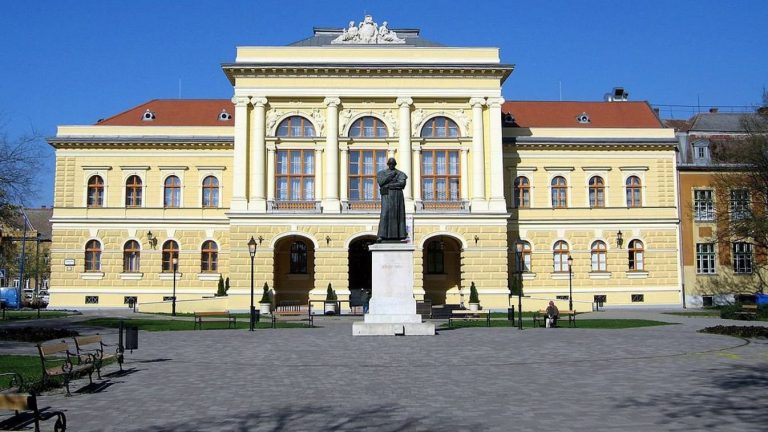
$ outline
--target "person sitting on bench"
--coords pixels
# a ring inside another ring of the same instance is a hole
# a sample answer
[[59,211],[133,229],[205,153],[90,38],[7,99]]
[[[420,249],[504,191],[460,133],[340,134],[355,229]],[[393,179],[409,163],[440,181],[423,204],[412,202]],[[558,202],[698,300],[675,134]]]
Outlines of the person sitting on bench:
[[555,305],[553,301],[549,301],[549,305],[547,307],[545,311],[545,318],[546,328],[556,327],[559,316],[559,310]]

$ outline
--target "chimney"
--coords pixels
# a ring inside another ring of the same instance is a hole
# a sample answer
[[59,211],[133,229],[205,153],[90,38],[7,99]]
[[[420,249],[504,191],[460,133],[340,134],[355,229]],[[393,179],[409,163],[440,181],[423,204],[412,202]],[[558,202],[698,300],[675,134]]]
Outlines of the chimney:
[[718,113],[719,109],[716,107],[712,107],[709,109],[709,113]]

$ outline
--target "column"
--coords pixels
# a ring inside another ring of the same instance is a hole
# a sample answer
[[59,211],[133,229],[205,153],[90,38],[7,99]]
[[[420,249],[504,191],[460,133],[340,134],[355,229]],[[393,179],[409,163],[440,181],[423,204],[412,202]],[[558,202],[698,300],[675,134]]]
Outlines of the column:
[[488,207],[485,195],[485,172],[484,137],[483,112],[483,106],[485,103],[485,98],[472,98],[469,102],[472,107],[473,115],[472,148],[471,146],[472,168],[472,181],[471,208],[472,212],[479,211],[487,211]]
[[[399,108],[399,143],[397,160],[399,169],[407,175],[409,180],[412,176],[411,165],[412,167],[411,156],[411,106],[413,103],[413,99],[409,97],[400,97],[395,101]],[[403,190],[406,208],[406,212],[412,212],[414,208],[412,191],[413,187],[412,181],[408,181],[405,189]]]
[[267,198],[267,202],[275,202],[275,154],[276,148],[274,143],[267,146],[267,188],[266,192]]
[[322,201],[323,212],[330,213],[340,213],[339,188],[339,180],[338,117],[338,106],[340,103],[340,98],[325,98],[324,103],[327,107],[327,115],[326,122],[327,124],[325,154],[325,174],[324,178],[325,194]]
[[413,197],[415,205],[418,209],[422,208],[421,183],[421,146],[412,146],[412,179]]
[[253,211],[266,212],[265,178],[266,144],[265,106],[268,100],[263,97],[251,97],[251,103],[254,107],[252,114],[253,127],[251,129],[252,134],[250,142],[253,144],[250,154],[249,186],[250,197],[249,195],[248,209]]
[[323,175],[322,177],[323,169],[322,156],[323,152],[323,148],[315,148],[314,159],[315,157],[315,165],[314,169],[315,177],[315,186],[314,197],[315,201],[319,201],[322,199],[323,183]]
[[490,211],[499,212],[506,212],[506,204],[504,196],[504,185],[502,132],[502,115],[501,108],[504,101],[502,97],[488,98],[489,112],[490,146],[490,175],[491,185],[489,208]]
[[348,144],[343,144],[339,146],[340,152],[340,199],[342,206],[346,206],[349,200],[348,197]]
[[248,138],[247,134],[248,128],[248,110],[249,98],[245,96],[236,96],[231,99],[235,107],[234,154],[233,179],[231,205],[231,210],[247,210],[247,199],[246,190],[247,176]]
[[460,150],[460,159],[461,169],[460,176],[461,174],[460,183],[460,199],[463,201],[469,201],[468,179],[469,175],[468,162],[468,149],[463,146]]

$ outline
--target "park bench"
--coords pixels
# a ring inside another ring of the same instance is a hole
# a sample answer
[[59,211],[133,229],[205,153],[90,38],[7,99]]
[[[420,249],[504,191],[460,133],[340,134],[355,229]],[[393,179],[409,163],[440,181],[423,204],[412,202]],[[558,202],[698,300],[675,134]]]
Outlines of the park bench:
[[231,314],[229,311],[214,311],[210,312],[194,312],[194,329],[198,329],[202,330],[203,321],[209,322],[213,321],[222,322],[226,321],[228,326],[227,328],[236,328],[236,316]]
[[271,317],[272,321],[272,328],[277,328],[277,321],[303,321],[306,319],[309,327],[314,327],[313,322],[313,316],[308,308],[307,310],[274,310]]
[[735,313],[736,319],[751,320],[756,320],[757,316],[757,305],[742,305],[741,310]]
[[452,310],[450,315],[448,321],[449,328],[452,327],[452,323],[457,320],[468,321],[474,320],[481,321],[479,320],[486,321],[486,324],[489,328],[491,325],[491,320],[490,309],[481,311],[459,310]]
[[[100,371],[105,361],[115,359],[122,373],[123,353],[118,345],[112,344],[105,344],[102,339],[101,335],[97,334],[89,336],[78,336],[74,338],[76,349],[78,356],[92,356],[93,362],[96,369],[98,378],[101,379]],[[105,353],[104,347],[115,347],[115,353]],[[93,346],[87,349],[86,346]]]
[[21,375],[13,373],[0,373],[0,378],[9,378],[11,387],[0,391],[0,410],[14,411],[14,415],[0,422],[0,430],[18,430],[26,427],[33,422],[35,432],[40,432],[40,422],[56,417],[57,419],[54,426],[54,431],[59,432],[64,432],[66,429],[66,417],[64,413],[59,411],[51,411],[41,412],[38,407],[36,394],[30,393],[26,393],[22,392],[23,382]]
[[277,303],[275,310],[282,311],[299,311],[303,310],[306,306],[306,304],[302,304],[299,300],[285,300]]
[[[557,321],[567,319],[568,321],[569,327],[576,327],[576,311],[572,310],[563,310],[559,311],[559,315]],[[546,327],[546,319],[547,313],[545,309],[543,309],[533,313],[533,327]]]
[[[90,355],[83,357],[71,352],[67,343],[63,342],[57,343],[37,344],[42,367],[42,378],[44,384],[54,377],[63,377],[67,392],[67,396],[71,396],[69,385],[70,381],[81,374],[87,373],[91,384],[92,382],[92,373],[94,369],[94,357]],[[60,355],[65,352],[65,356]]]

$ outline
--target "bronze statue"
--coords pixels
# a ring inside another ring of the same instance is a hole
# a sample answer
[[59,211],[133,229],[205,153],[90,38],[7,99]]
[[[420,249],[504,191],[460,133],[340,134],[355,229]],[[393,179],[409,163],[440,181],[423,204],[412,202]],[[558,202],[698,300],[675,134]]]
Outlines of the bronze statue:
[[389,158],[387,162],[388,168],[377,172],[377,182],[380,188],[381,202],[381,210],[378,231],[379,241],[392,241],[399,242],[407,237],[404,196],[403,191],[406,185],[407,175],[395,168],[397,161],[393,158]]

